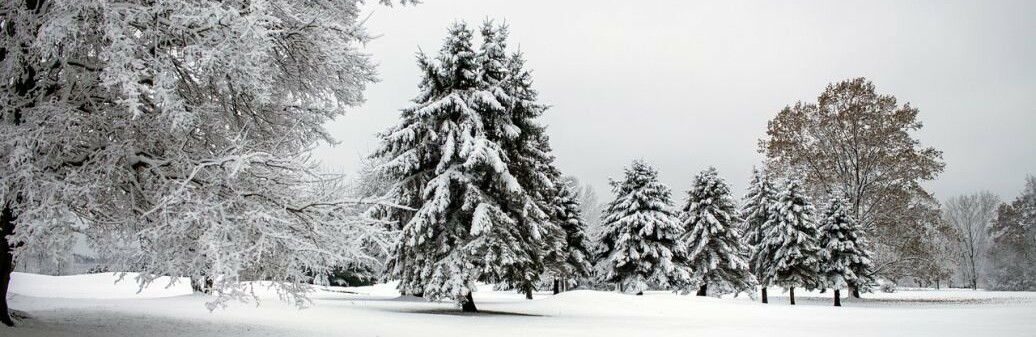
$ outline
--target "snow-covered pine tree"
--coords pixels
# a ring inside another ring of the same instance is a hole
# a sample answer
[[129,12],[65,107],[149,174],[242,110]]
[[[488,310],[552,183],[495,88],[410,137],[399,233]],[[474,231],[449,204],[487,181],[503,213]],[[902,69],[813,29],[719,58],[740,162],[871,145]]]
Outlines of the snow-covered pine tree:
[[[550,278],[567,277],[578,271],[568,261],[572,253],[566,240],[572,233],[564,227],[568,218],[560,217],[555,210],[563,206],[561,172],[556,167],[545,127],[536,120],[546,111],[547,107],[537,101],[537,92],[533,89],[531,72],[525,68],[525,61],[520,51],[507,56],[506,50],[507,26],[494,26],[491,21],[485,21],[481,30],[483,41],[479,56],[482,67],[480,73],[487,90],[501,102],[507,113],[495,116],[501,120],[491,120],[488,124],[497,136],[508,160],[508,167],[519,183],[525,188],[529,199],[524,201],[529,210],[521,220],[538,222],[542,239],[539,243],[542,254],[537,256],[548,270]],[[507,278],[520,281],[514,285],[531,300],[535,277],[523,274]],[[541,214],[539,210],[551,214]]]
[[756,279],[760,283],[762,303],[768,303],[767,288],[772,282],[763,275],[763,271],[767,269],[769,263],[773,261],[772,256],[765,256],[759,249],[765,230],[764,226],[772,214],[772,210],[777,198],[778,192],[766,170],[753,167],[752,179],[749,184],[747,193],[743,198],[741,213],[744,218],[741,227],[744,242],[750,250],[749,261],[751,270]]
[[834,306],[841,306],[840,295],[840,290],[848,287],[853,284],[864,284],[868,283],[871,266],[871,254],[866,247],[867,243],[858,224],[852,217],[845,200],[837,196],[832,196],[824,208],[819,221],[819,243],[821,249],[819,253],[819,274],[822,287],[834,289]]
[[542,272],[541,249],[541,219],[546,217],[510,170],[511,165],[495,130],[515,131],[519,128],[508,122],[506,106],[500,101],[501,92],[495,84],[484,82],[478,55],[472,48],[472,32],[463,22],[452,25],[437,58],[431,60],[420,54],[418,63],[425,75],[415,106],[403,109],[401,123],[381,135],[383,144],[374,156],[389,158],[382,168],[400,180],[394,193],[396,201],[417,210],[413,212],[396,212],[390,217],[406,223],[388,266],[389,275],[400,280],[399,287],[402,292],[423,294],[428,299],[452,298],[459,301],[465,311],[476,311],[472,296],[476,281],[534,284]]
[[765,232],[759,247],[757,258],[772,258],[772,262],[764,265],[762,284],[773,284],[787,288],[790,293],[790,303],[795,305],[794,294],[795,287],[813,289],[817,287],[818,259],[819,250],[817,229],[814,223],[814,208],[797,179],[789,177],[778,197],[772,215],[764,225]]
[[698,285],[697,296],[707,296],[710,289],[714,294],[734,293],[751,289],[756,283],[746,260],[750,249],[742,242],[739,228],[741,219],[729,187],[714,167],[709,167],[694,178],[681,214],[681,219],[685,232],[683,240],[688,249],[687,264],[692,272],[692,286]]
[[616,198],[608,204],[603,220],[604,227],[598,260],[606,274],[602,275],[602,281],[617,283],[621,292],[641,294],[650,287],[668,289],[684,287],[689,283],[691,273],[686,264],[686,249],[679,241],[682,230],[676,217],[673,213],[670,188],[658,180],[658,171],[641,160],[636,160],[625,171],[625,180],[611,182]]
[[575,185],[572,179],[556,182],[558,192],[554,198],[551,220],[560,226],[564,240],[564,247],[555,255],[553,260],[548,259],[546,268],[553,279],[553,294],[559,293],[561,286],[567,287],[577,280],[588,277],[593,267],[591,262],[590,243],[586,234],[586,226],[581,214],[581,207],[574,191]]
[[790,177],[784,183],[784,187],[778,196],[770,219],[763,225],[764,229],[757,258],[767,258],[771,260],[764,265],[761,284],[773,284],[787,288],[790,294],[790,303],[795,304],[795,287],[802,287],[812,289],[816,287],[818,251],[816,226],[813,222],[814,208],[795,177]]

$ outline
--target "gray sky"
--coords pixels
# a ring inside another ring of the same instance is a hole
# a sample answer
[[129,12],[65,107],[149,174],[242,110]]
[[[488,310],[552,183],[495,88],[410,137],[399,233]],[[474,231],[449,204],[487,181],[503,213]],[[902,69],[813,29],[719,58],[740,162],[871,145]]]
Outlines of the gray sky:
[[713,1],[540,1],[426,0],[423,5],[391,8],[367,5],[369,32],[382,35],[365,48],[379,64],[381,82],[368,87],[367,103],[327,126],[342,144],[318,148],[315,158],[330,166],[353,172],[359,160],[379,144],[374,134],[396,123],[400,109],[416,95],[419,75],[414,56],[418,46],[430,54],[438,50],[449,24],[460,19],[477,26],[487,17],[505,21],[511,26],[510,45],[524,51],[542,102],[553,105],[544,118],[561,171],[593,184],[602,196],[608,196],[607,177],[621,177],[623,167],[641,157],[657,167],[680,201],[694,174],[710,165],[716,166],[740,197],[753,165],[761,161],[756,142],[765,135],[766,122],[782,107],[800,100],[814,100],[828,83],[861,75],[873,81],[881,93],[890,94],[919,108],[924,128],[917,136],[923,144],[944,151],[945,173],[929,185],[939,198],[986,189],[1011,200],[1021,191],[1025,174],[1036,174],[1036,1]]

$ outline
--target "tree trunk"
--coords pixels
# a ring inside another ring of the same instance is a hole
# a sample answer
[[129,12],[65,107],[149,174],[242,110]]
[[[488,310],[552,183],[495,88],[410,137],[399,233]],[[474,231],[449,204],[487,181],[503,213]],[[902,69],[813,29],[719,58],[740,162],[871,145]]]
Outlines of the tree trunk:
[[702,284],[699,288],[696,294],[696,296],[707,296],[707,284]]
[[558,279],[556,277],[553,281],[553,294],[555,295],[559,294],[560,290],[560,283]]
[[839,289],[835,289],[834,292],[834,306],[839,307],[841,306],[840,295],[840,291]]
[[850,287],[851,291],[851,296],[854,298],[860,298],[859,287],[855,285],[854,285]]
[[531,287],[527,287],[525,290],[525,296],[527,300],[532,300],[533,298],[532,290]]
[[478,312],[478,311],[474,302],[473,297],[471,292],[469,291],[463,303],[462,304],[462,311],[465,312]]
[[768,303],[767,291],[767,288],[764,286],[762,286],[761,289],[761,297],[763,305]]
[[940,281],[941,280],[937,279],[935,281],[935,289],[938,290],[940,289]]
[[790,287],[789,290],[790,299],[790,303],[791,305],[795,305],[795,295],[794,291],[795,289],[794,287]]
[[6,204],[0,212],[0,323],[13,327],[14,323],[9,314],[7,297],[11,275],[14,269],[13,252],[13,247],[9,242],[7,237],[13,234],[15,227],[15,218],[12,209]]

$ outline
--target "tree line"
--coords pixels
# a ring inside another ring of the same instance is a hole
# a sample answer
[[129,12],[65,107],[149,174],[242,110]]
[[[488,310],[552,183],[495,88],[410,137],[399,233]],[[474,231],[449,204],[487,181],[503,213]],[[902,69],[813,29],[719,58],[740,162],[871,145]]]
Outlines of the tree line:
[[[507,27],[485,22],[478,31],[481,43],[476,47],[476,32],[461,21],[451,26],[436,56],[419,53],[417,62],[423,77],[414,104],[401,110],[400,122],[379,135],[383,143],[371,157],[381,162],[374,170],[393,183],[387,190],[390,200],[406,208],[376,206],[373,212],[395,223],[400,235],[387,261],[386,279],[399,280],[400,293],[457,301],[465,311],[477,311],[472,295],[480,281],[524,292],[528,298],[544,279],[562,283],[613,284],[620,291],[639,294],[648,289],[694,290],[699,296],[747,291],[758,285],[787,287],[793,296],[795,288],[835,288],[836,299],[840,289],[852,289],[853,295],[872,286],[875,273],[863,222],[856,220],[861,202],[851,198],[860,192],[835,185],[819,195],[802,182],[803,170],[770,160],[771,167],[758,170],[742,210],[737,205],[728,186],[713,168],[694,178],[686,203],[680,210],[673,207],[669,188],[657,180],[657,170],[637,160],[626,171],[624,180],[611,182],[616,197],[602,213],[602,226],[589,241],[576,192],[554,163],[546,130],[536,119],[547,110],[538,100],[521,52],[507,52]],[[828,88],[836,93],[874,87],[860,78]],[[812,200],[827,202],[818,215]],[[904,114],[912,117],[917,112],[908,108]],[[776,121],[786,115],[802,115],[783,111]],[[884,129],[881,136],[895,133]]]

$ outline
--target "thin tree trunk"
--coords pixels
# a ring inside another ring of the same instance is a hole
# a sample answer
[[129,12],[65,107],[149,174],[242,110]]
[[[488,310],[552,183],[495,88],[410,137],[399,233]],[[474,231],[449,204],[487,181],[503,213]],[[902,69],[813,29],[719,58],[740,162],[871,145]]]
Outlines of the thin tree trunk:
[[469,291],[466,296],[465,300],[462,304],[462,311],[465,312],[478,312],[478,311],[474,302],[473,297],[471,292]]
[[13,234],[15,227],[15,219],[12,209],[6,204],[0,212],[0,323],[13,327],[14,323],[10,316],[7,300],[7,297],[11,275],[14,269],[13,248],[9,242],[7,237]]
[[795,292],[794,294],[795,289],[794,287],[790,287],[789,290],[790,299],[790,303],[791,305],[795,305]]
[[851,291],[851,296],[854,298],[860,298],[859,286],[854,285],[850,287]]
[[761,295],[763,305],[768,303],[767,291],[767,288],[764,286],[762,286],[761,289]]
[[556,277],[553,281],[553,294],[555,295],[559,294],[560,290],[560,283],[558,279]]
[[531,284],[527,284],[523,286],[523,292],[524,292],[526,296],[525,296],[527,300],[532,300],[533,298],[533,293],[532,295],[533,288]]
[[834,306],[839,307],[841,306],[840,294],[840,290],[839,289],[835,289],[834,292]]
[[707,284],[702,284],[699,288],[696,294],[696,296],[707,296]]

